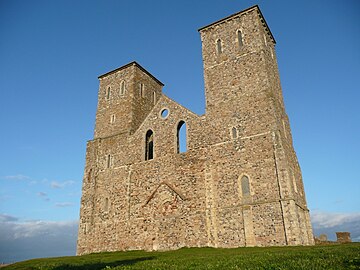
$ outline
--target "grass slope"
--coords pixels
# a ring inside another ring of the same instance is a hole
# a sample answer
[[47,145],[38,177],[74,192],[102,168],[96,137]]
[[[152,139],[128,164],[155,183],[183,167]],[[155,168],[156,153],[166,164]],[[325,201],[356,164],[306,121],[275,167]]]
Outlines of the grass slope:
[[33,270],[43,270],[47,269],[52,270],[67,270],[136,269],[275,269],[352,269],[360,269],[360,243],[352,243],[350,244],[304,247],[275,247],[261,248],[257,247],[251,248],[222,249],[208,248],[184,248],[176,251],[158,252],[133,251],[123,252],[115,252],[99,253],[81,256],[51,258],[43,259],[37,259],[16,263],[1,269],[4,270],[19,269]]

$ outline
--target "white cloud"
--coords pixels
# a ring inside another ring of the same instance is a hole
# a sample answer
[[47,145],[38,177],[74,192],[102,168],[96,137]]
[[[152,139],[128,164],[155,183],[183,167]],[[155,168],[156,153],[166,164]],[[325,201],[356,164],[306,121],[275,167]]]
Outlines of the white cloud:
[[314,235],[326,234],[330,240],[336,240],[336,232],[346,231],[351,233],[351,237],[353,241],[360,241],[360,212],[350,213],[339,213],[318,211],[310,212],[311,216],[312,226],[313,224]]
[[51,188],[58,189],[60,189],[73,184],[75,183],[75,181],[69,180],[68,181],[60,182],[56,181],[52,181],[50,184]]
[[19,174],[15,175],[10,175],[4,176],[1,178],[8,180],[27,180],[31,179],[30,177],[25,175]]
[[19,222],[17,218],[4,214],[0,214],[0,262],[11,262],[38,257],[60,256],[75,255],[76,251],[76,243],[77,237],[78,221],[33,221]]
[[74,204],[70,202],[64,202],[60,203],[56,203],[55,206],[58,207],[67,207],[75,205]]
[[338,226],[345,223],[355,221],[360,221],[360,213],[333,213],[317,211],[314,211],[311,215],[311,219],[312,221],[316,227],[325,228],[331,227]]

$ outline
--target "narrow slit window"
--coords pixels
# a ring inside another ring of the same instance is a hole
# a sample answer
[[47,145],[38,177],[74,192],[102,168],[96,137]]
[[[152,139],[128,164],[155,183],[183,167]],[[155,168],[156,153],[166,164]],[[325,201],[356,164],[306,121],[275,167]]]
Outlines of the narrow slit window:
[[232,129],[232,137],[233,139],[237,138],[237,130],[234,126]]
[[153,137],[153,132],[152,130],[148,130],[146,134],[145,145],[145,160],[149,160],[153,159],[154,146]]
[[107,158],[107,168],[110,168],[111,164],[111,155],[108,155]]
[[105,198],[104,207],[104,211],[106,211],[107,213],[109,206],[109,199],[107,198]]
[[91,181],[92,169],[90,169],[88,173],[87,180],[90,184]]
[[144,99],[145,93],[145,87],[143,83],[140,83],[140,87],[139,85],[140,91],[139,90],[140,93],[140,97],[143,97]]
[[125,81],[122,81],[120,87],[120,95],[124,95],[125,93]]
[[157,104],[156,103],[156,93],[154,90],[153,95],[153,105]]
[[106,95],[106,99],[110,99],[110,95],[111,91],[110,85],[107,89]]
[[217,45],[217,53],[220,54],[222,53],[222,43],[220,39],[218,39],[217,42],[216,47]]
[[243,177],[242,175],[241,182],[242,194],[243,196],[250,195],[250,190],[249,179],[248,177],[244,175]]
[[243,45],[243,38],[242,33],[239,29],[237,32],[238,45],[240,49]]
[[111,117],[110,122],[112,125],[115,121],[115,117],[114,113]]
[[177,127],[177,153],[183,153],[187,151],[187,136],[186,132],[187,132],[186,128],[186,124],[184,121],[180,121]]

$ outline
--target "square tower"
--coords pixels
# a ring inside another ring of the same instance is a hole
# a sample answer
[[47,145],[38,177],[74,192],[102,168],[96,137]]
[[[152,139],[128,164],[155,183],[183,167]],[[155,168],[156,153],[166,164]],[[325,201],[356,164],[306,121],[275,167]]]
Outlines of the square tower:
[[[300,169],[293,146],[288,118],[285,111],[275,52],[275,40],[258,6],[256,5],[199,29],[201,37],[205,85],[206,109],[206,117],[209,124],[209,130],[215,139],[211,143],[214,149],[221,143],[224,149],[229,140],[233,140],[238,150],[230,156],[232,148],[228,146],[223,155],[218,149],[211,163],[225,162],[235,169],[228,171],[229,166],[217,166],[218,176],[223,182],[221,187],[224,193],[231,188],[232,183],[231,174],[240,175],[238,182],[241,187],[242,175],[250,180],[246,189],[250,189],[246,197],[240,197],[241,214],[244,220],[246,245],[267,245],[272,243],[296,245],[301,244],[313,244],[313,237]],[[282,219],[283,234],[279,226],[276,230],[280,233],[276,236],[259,236],[261,230],[268,226],[272,226],[265,211],[261,210],[270,207],[277,210]],[[219,201],[219,209],[226,209],[229,205],[221,205],[225,202]],[[264,223],[259,223],[253,216],[263,219]],[[279,201],[279,204],[272,204],[271,201]]]
[[96,118],[94,137],[99,138],[107,137],[116,134],[121,133],[132,134],[140,125],[159,99],[162,93],[163,84],[135,61],[109,72],[99,76],[100,85],[98,95],[98,104]]

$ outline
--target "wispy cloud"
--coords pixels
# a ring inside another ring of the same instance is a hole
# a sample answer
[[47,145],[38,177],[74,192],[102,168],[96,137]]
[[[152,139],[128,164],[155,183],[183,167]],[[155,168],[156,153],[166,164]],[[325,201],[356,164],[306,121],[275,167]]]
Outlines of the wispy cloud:
[[50,201],[50,197],[49,199],[47,193],[41,191],[37,193],[37,196],[41,198],[46,201]]
[[69,186],[75,183],[75,181],[69,180],[67,181],[60,182],[56,181],[52,181],[50,184],[51,188],[55,189],[59,189],[63,188],[67,186]]
[[60,203],[56,203],[55,206],[58,207],[69,207],[75,205],[73,203],[69,202],[64,202]]
[[31,179],[30,177],[22,174],[19,174],[15,175],[9,175],[1,177],[2,178],[8,180],[13,180],[17,181],[22,180],[27,180]]
[[39,192],[36,194],[40,197],[47,197],[47,194],[44,192]]
[[4,214],[0,214],[0,222],[13,222],[18,221],[18,218],[10,215]]
[[351,237],[353,241],[360,241],[360,212],[350,213],[340,213],[317,211],[313,211],[311,214],[311,219],[315,236],[316,235],[327,234],[329,239],[336,241],[335,232],[346,231],[351,232]]

